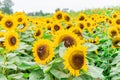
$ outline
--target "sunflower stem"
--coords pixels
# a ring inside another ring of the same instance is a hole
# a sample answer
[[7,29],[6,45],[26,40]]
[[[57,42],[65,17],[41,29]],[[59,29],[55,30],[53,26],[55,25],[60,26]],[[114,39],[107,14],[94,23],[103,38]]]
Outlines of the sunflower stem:
[[6,67],[5,69],[7,58],[6,53],[3,54],[4,60],[3,65],[2,72],[5,76],[6,73]]

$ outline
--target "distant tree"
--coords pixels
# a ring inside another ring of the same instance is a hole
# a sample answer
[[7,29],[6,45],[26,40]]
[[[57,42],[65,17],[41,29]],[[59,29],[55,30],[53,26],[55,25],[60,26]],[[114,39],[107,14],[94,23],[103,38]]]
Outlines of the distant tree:
[[55,8],[55,12],[60,11],[60,8],[57,8],[56,10]]
[[13,0],[4,0],[1,4],[2,8],[1,6],[1,9],[3,13],[12,14],[13,13],[12,8],[12,6],[15,4],[11,1]]

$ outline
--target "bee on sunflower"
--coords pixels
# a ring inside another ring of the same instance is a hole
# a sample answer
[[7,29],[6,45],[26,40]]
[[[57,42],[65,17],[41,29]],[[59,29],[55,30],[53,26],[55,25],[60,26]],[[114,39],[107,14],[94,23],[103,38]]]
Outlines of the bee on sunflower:
[[47,63],[51,60],[52,60],[52,59],[54,56],[54,52],[53,45],[51,41],[46,39],[40,39],[34,43],[32,50],[34,58],[35,61],[39,64],[45,65]]
[[80,71],[81,69],[85,71],[87,71],[88,67],[87,69],[87,62],[86,55],[87,51],[86,53],[87,49],[87,47],[79,45],[80,46],[74,46],[67,48],[67,49],[64,54],[63,57],[64,63],[63,61],[64,67],[64,69],[68,69],[71,75],[75,76],[79,76],[80,75]]

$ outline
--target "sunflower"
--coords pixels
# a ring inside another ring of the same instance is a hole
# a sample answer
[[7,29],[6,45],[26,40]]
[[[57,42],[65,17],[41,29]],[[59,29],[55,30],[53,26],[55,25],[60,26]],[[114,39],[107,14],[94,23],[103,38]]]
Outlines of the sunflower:
[[53,34],[54,34],[58,31],[62,30],[63,29],[62,25],[58,23],[54,23],[51,28]]
[[114,19],[113,20],[115,26],[120,26],[120,18],[119,17]]
[[118,35],[119,35],[118,29],[115,27],[109,27],[108,32],[108,37],[113,38]]
[[64,20],[68,22],[72,19],[71,18],[66,12],[64,15]]
[[69,70],[71,75],[75,76],[79,76],[80,75],[80,71],[81,69],[85,71],[87,71],[87,62],[86,55],[87,47],[79,45],[80,46],[75,46],[68,48],[65,52],[63,56],[64,62],[63,61],[64,67],[64,69],[68,69]]
[[80,38],[78,36],[69,30],[60,30],[62,31],[58,31],[55,36],[54,40],[54,44],[56,48],[61,42],[64,42],[64,46],[67,47],[71,47],[71,46],[83,43],[82,39],[81,41]]
[[5,40],[4,45],[8,51],[10,51],[14,50],[18,48],[19,42],[18,34],[16,32],[12,31],[8,31],[5,35]]
[[3,19],[4,15],[0,10],[0,21]]
[[120,13],[119,11],[114,11],[112,14],[112,19],[116,19],[115,18],[119,17]]
[[57,11],[54,15],[54,19],[57,20],[61,21],[62,20],[63,20],[64,13],[61,11]]
[[113,38],[112,41],[113,47],[118,48],[120,48],[120,36],[117,36]]
[[4,29],[9,31],[10,30],[15,30],[16,26],[17,28],[17,23],[14,17],[12,16],[6,16],[2,19],[1,24],[1,25]]
[[70,30],[71,31],[75,34],[81,39],[83,39],[83,36],[81,30],[77,27],[74,27],[70,28]]
[[77,27],[80,28],[81,32],[82,32],[86,29],[86,25],[85,22],[81,21],[77,22]]
[[97,37],[94,39],[90,38],[89,41],[91,43],[95,44],[99,44],[99,37]]
[[65,29],[69,29],[75,25],[70,21],[71,22],[67,22],[64,24],[66,24],[64,28]]
[[19,15],[15,16],[18,24],[23,24],[24,20],[25,22],[26,16],[24,15]]
[[47,63],[51,60],[52,60],[52,59],[54,56],[54,51],[52,42],[46,39],[41,39],[37,41],[36,41],[33,46],[32,53],[33,51],[34,60],[39,64],[45,65]]
[[87,17],[87,15],[83,13],[80,13],[78,19],[78,21],[85,21],[85,20]]
[[23,32],[27,30],[29,24],[27,20],[27,18],[23,23],[19,25],[21,28],[18,28],[19,33],[20,32]]
[[43,32],[42,28],[36,28],[34,33],[34,37],[37,38],[41,38],[43,36]]

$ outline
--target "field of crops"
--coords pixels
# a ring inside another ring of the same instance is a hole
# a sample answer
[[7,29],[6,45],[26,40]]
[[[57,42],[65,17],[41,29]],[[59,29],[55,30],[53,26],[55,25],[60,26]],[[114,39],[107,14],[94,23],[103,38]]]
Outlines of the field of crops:
[[120,9],[118,8],[105,8],[103,9],[98,9],[88,10],[77,12],[63,12],[59,10],[53,14],[46,16],[28,16],[26,13],[22,12],[17,12],[13,14],[9,15],[1,13],[0,11],[0,80],[120,80],[120,24]]

